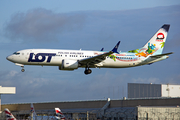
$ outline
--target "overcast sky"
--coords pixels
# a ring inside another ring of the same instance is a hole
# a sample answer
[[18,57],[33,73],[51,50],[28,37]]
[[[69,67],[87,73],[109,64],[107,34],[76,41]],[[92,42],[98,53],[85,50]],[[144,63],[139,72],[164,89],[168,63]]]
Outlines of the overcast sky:
[[[62,101],[85,100],[105,99],[109,97],[112,99],[122,99],[122,97],[127,97],[127,83],[133,83],[176,84],[180,84],[180,29],[180,1],[178,0],[153,0],[149,1],[139,0],[112,0],[93,0],[89,1],[79,0],[52,0],[54,1],[46,0],[30,1],[18,0],[0,1],[0,51],[1,55],[0,60],[0,85],[4,87],[16,87],[16,95],[2,95],[2,104],[11,103],[43,102]],[[100,69],[92,68],[92,74],[88,75],[84,75],[84,68],[80,68],[74,71],[59,71],[57,67],[25,66],[25,72],[21,73],[21,68],[6,60],[6,57],[16,51],[24,49],[39,48],[62,49],[70,49],[99,50],[103,47],[108,51],[112,49],[120,39],[121,43],[119,47],[119,51],[128,51],[142,47],[156,32],[163,24],[169,24],[171,25],[163,53],[174,52],[168,59],[154,64],[131,68],[115,69],[108,69],[104,68]]]

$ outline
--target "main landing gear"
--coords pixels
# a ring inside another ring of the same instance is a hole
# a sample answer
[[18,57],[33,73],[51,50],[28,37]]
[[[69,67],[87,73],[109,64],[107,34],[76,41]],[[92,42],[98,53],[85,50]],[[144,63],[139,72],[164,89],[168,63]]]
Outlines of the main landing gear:
[[85,68],[84,74],[85,73],[87,75],[92,73],[92,70],[88,68]]

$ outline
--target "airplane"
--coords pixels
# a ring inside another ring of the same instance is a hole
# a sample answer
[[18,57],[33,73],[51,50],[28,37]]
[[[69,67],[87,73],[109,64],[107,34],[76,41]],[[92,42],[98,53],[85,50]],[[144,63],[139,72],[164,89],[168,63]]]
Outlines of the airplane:
[[[65,117],[62,113],[59,108],[57,108],[59,109],[55,108],[56,116],[37,116],[37,115],[34,108],[33,103],[31,103],[31,115],[27,118],[35,120],[43,120],[41,119],[46,120],[56,120],[65,119]],[[62,116],[59,116],[59,112],[61,115]]]
[[34,108],[33,103],[31,103],[31,114],[30,118],[36,118],[36,116],[37,116]]
[[59,119],[64,120],[66,119],[64,115],[59,108],[55,108],[56,116],[54,117],[58,120],[61,120]]
[[138,49],[132,50],[125,52],[118,52],[117,50],[119,46],[120,42],[121,41],[118,42],[114,48],[110,51],[104,51],[103,52],[104,48],[101,49],[101,51],[96,51],[78,50],[74,50],[52,49],[27,49],[18,51],[7,57],[6,59],[14,63],[17,65],[22,67],[22,72],[25,72],[24,65],[30,65],[51,66],[58,66],[59,70],[63,70],[72,71],[79,68],[85,68],[85,69],[84,73],[87,75],[92,73],[92,70],[89,68],[124,68],[133,67],[152,64],[152,63],[167,59],[169,57],[168,55],[173,53],[174,52],[166,53],[162,54],[162,53],[170,26],[169,24],[164,24],[154,35],[144,46]]
[[16,120],[16,119],[13,115],[9,110],[8,108],[4,108],[6,109],[4,110],[6,115],[6,120]]

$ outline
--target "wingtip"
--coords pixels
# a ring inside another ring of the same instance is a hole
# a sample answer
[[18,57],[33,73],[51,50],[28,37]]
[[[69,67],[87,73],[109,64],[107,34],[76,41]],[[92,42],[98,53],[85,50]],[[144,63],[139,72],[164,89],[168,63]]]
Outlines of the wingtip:
[[100,50],[103,51],[105,49],[103,48]]

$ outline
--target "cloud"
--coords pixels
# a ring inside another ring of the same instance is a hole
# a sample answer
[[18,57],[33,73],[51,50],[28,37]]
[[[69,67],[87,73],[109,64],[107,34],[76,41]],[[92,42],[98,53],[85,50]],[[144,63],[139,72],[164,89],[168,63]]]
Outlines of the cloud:
[[[15,101],[19,101],[21,102],[25,99],[31,99],[35,97],[37,97],[42,94],[43,94],[43,89],[41,92],[40,88],[43,86],[48,85],[48,80],[44,78],[40,78],[32,77],[32,76],[25,73],[26,74],[19,73],[21,72],[13,71],[7,71],[3,72],[0,72],[3,74],[0,74],[0,85],[2,85],[4,87],[16,87],[16,95],[11,97],[15,97],[10,99],[12,99]],[[9,99],[5,99],[6,103],[7,101],[8,103]],[[12,96],[7,96],[10,97]]]
[[5,24],[4,31],[4,35],[10,39],[10,40],[15,41],[13,40],[20,41],[34,41],[38,42],[53,41],[57,41],[58,39],[58,35],[62,33],[62,32],[69,31],[78,30],[82,27],[85,20],[85,16],[80,14],[66,14],[54,13],[53,11],[41,8],[36,8],[38,9],[29,10],[28,12],[24,13],[20,13],[20,12],[13,15],[9,21]]
[[[33,102],[56,101],[78,100],[101,99],[105,99],[109,97],[112,99],[121,99],[127,95],[127,83],[142,83],[165,84],[169,83],[172,84],[178,84],[179,82],[180,75],[176,74],[163,79],[159,76],[152,77],[144,75],[139,76],[138,74],[132,74],[133,70],[129,69],[125,69],[130,73],[120,71],[119,69],[115,69],[116,72],[108,71],[101,70],[102,73],[91,75],[84,77],[83,72],[79,77],[74,74],[69,75],[64,78],[60,77],[55,77],[53,74],[53,77],[48,77],[48,78],[41,73],[39,76],[36,76],[32,73],[27,71],[24,73],[15,71],[11,71],[1,72],[0,77],[0,84],[4,87],[16,87],[17,91],[15,95],[2,95],[2,103],[14,103]],[[62,70],[55,73],[56,74],[65,74]],[[97,70],[93,69],[94,73]]]
[[129,79],[128,74],[123,74],[117,75],[112,73],[108,71],[104,72],[106,73],[98,74],[93,76],[89,79],[79,80],[82,82],[77,83],[78,81],[75,83],[68,84],[68,88],[67,86],[65,90],[64,88],[64,93],[65,93],[69,96],[63,96],[67,99],[79,100],[79,99],[83,100],[94,99],[102,99],[110,97],[111,98],[118,99],[122,98],[123,95],[126,95],[126,90],[127,86],[126,81],[127,83],[127,79]]
[[[114,98],[122,98],[122,94],[120,95],[122,88],[126,91],[126,77],[127,79],[129,75],[123,74],[117,76],[109,72],[95,76],[91,79],[89,80],[85,80],[80,82],[76,80],[71,81],[72,78],[69,78],[69,80],[58,79],[39,77],[33,77],[32,78],[31,73],[23,73],[15,71],[7,71],[0,75],[0,84],[4,87],[16,87],[16,94],[14,95],[3,96],[2,101],[3,103],[7,103],[13,100],[13,103],[28,102],[48,101],[67,100],[78,100],[97,99],[101,99],[109,97]],[[116,85],[112,85],[112,83],[116,83]],[[126,92],[124,92],[125,96]]]

